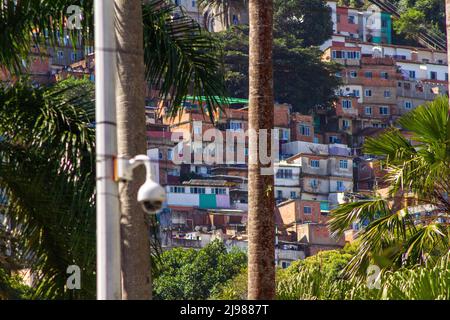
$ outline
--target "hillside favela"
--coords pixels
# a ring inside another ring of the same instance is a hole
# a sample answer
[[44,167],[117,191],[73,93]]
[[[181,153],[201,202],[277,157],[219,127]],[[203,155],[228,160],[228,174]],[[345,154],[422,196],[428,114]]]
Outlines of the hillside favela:
[[0,2],[0,300],[92,300],[179,300],[170,312],[178,316],[221,318],[226,308],[222,305],[204,309],[185,303],[191,300],[205,300],[203,306],[225,300],[266,300],[265,308],[253,303],[230,309],[235,315],[273,319],[277,307],[267,300],[450,300],[450,133],[448,43],[450,0],[235,0],[178,0],[4,1]]

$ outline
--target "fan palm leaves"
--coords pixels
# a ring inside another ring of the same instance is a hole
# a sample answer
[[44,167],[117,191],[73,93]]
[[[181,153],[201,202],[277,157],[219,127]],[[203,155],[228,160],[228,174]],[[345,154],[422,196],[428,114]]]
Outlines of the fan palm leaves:
[[199,9],[203,11],[206,18],[213,16],[211,15],[217,16],[221,16],[225,27],[227,29],[230,27],[231,23],[230,11],[233,9],[238,10],[244,9],[248,5],[247,0],[199,0],[198,5]]
[[[6,217],[13,236],[18,242],[17,254],[24,263],[21,267],[30,269],[36,278],[34,296],[42,298],[91,298],[95,296],[94,274],[95,266],[95,212],[94,195],[95,177],[93,113],[94,109],[92,84],[88,82],[67,80],[52,88],[33,88],[24,82],[20,82],[13,86],[0,88],[0,135],[3,139],[0,143],[0,188],[6,197],[6,204],[0,211]],[[64,290],[67,277],[66,270],[69,265],[78,265],[82,270],[82,289],[73,291]]]
[[401,129],[394,128],[390,129],[376,138],[367,138],[365,145],[365,152],[379,157],[382,165],[387,172],[384,179],[390,184],[383,196],[379,192],[353,202],[344,204],[333,210],[329,226],[334,235],[341,235],[355,223],[361,223],[364,227],[359,233],[360,246],[358,251],[347,267],[347,273],[353,276],[362,275],[370,264],[376,264],[381,267],[388,268],[412,265],[431,265],[449,251],[449,220],[450,208],[448,194],[450,187],[450,123],[448,109],[448,98],[440,97],[434,101],[419,107],[399,119],[399,125],[410,134],[407,138]]
[[[151,0],[143,2],[144,40],[145,60],[147,81],[151,84],[156,86],[160,93],[160,97],[164,99],[168,105],[172,114],[176,113],[188,93],[198,100],[203,96],[210,115],[221,105],[218,97],[226,95],[222,70],[222,65],[219,57],[220,43],[181,10],[177,17],[173,13],[178,7],[163,0]],[[92,45],[93,33],[93,0],[25,0],[21,1],[7,0],[0,3],[0,45],[2,49],[0,53],[0,64],[17,73],[23,70],[23,61],[26,60],[33,45],[43,52],[45,48],[58,46],[59,36],[68,31],[73,43],[80,37],[86,45]],[[80,24],[81,29],[68,30],[65,26],[70,15],[70,6],[79,6],[82,17]],[[129,48],[131,53],[134,48]]]

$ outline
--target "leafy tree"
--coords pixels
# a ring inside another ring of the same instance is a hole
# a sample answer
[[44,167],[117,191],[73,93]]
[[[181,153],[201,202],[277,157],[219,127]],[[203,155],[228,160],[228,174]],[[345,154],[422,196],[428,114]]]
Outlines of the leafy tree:
[[[356,222],[365,221],[370,223],[359,233],[360,246],[347,268],[348,274],[354,276],[363,275],[369,264],[376,264],[383,268],[395,269],[403,266],[420,265],[432,265],[449,251],[449,223],[450,203],[448,197],[450,186],[450,117],[448,111],[449,98],[439,97],[435,101],[419,107],[400,118],[399,125],[412,134],[411,140],[406,139],[399,129],[393,128],[376,138],[367,139],[364,148],[366,153],[381,157],[380,161],[387,171],[385,178],[389,185],[384,195],[375,194],[354,202],[344,204],[331,212],[330,228],[335,235],[340,235]],[[411,209],[421,205],[432,206],[425,216],[416,216],[417,209]]]
[[303,260],[299,260],[293,263],[287,270],[287,274],[293,274],[301,272],[307,272],[310,270],[319,269],[323,275],[331,279],[338,279],[340,276],[342,271],[354,255],[347,253],[340,250],[330,250],[328,251],[322,251],[314,255]]
[[[300,40],[279,37],[274,39],[273,55],[274,89],[275,100],[280,103],[290,103],[296,111],[307,112],[312,108],[319,105],[325,106],[331,105],[335,98],[335,89],[340,83],[335,74],[341,67],[335,63],[322,61],[320,49],[313,47],[304,48]],[[218,35],[224,47],[225,81],[230,95],[247,99],[248,89],[248,28],[240,25]]]
[[403,14],[402,14],[400,18],[394,21],[394,30],[398,33],[403,34],[406,38],[411,39],[415,38],[419,32],[423,30],[423,25],[425,21],[425,15],[423,12],[416,9],[409,9]]
[[306,47],[313,46],[318,46],[322,44],[332,36],[333,32],[333,24],[331,20],[331,8],[327,6],[326,1],[322,0],[274,0],[274,21],[275,35],[278,37],[292,37],[301,41],[302,46]]
[[246,264],[246,254],[238,249],[234,249],[228,252],[224,244],[220,241],[216,240],[199,250],[192,249],[176,248],[166,251],[161,255],[157,267],[159,273],[154,280],[154,297],[157,299],[177,300],[179,299],[188,300],[207,299],[216,286],[224,283],[229,279],[235,276]]

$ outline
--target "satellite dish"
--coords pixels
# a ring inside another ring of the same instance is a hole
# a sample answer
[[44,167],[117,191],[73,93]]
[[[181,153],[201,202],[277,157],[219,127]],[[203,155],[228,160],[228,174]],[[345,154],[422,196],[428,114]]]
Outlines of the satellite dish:
[[201,228],[200,226],[195,226],[194,230],[198,232],[202,229]]

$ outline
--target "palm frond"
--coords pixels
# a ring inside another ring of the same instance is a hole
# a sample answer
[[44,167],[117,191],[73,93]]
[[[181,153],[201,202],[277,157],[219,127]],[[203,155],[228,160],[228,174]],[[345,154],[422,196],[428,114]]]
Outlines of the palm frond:
[[220,45],[207,31],[201,29],[199,25],[182,11],[177,17],[172,14],[177,7],[160,0],[154,0],[143,7],[145,61],[147,79],[150,83],[155,84],[160,88],[161,97],[168,102],[170,116],[175,116],[180,109],[179,107],[186,101],[186,95],[191,94],[200,106],[205,102],[208,115],[212,121],[216,110],[221,107],[225,93],[224,81],[221,62],[219,57]]

